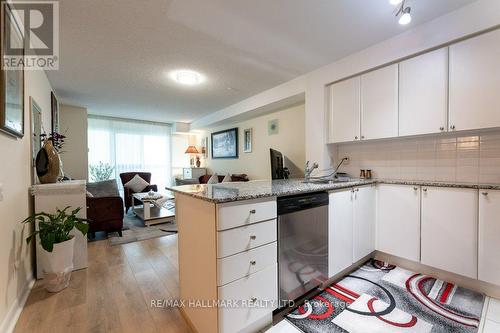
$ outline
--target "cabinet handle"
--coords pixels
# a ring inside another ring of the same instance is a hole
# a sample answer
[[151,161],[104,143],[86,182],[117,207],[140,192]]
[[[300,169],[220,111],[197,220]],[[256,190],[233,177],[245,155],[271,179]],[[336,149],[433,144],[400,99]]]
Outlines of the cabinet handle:
[[250,214],[255,214],[256,212],[255,208],[254,210],[253,208],[251,211],[250,209]]
[[425,189],[422,189],[422,191],[427,192],[427,188],[423,188]]
[[356,189],[356,192],[359,192],[359,189]]
[[256,240],[256,236],[255,235],[251,235],[250,238],[252,240]]
[[440,130],[443,131],[444,131],[444,127],[440,127]]
[[484,196],[487,196],[488,194],[488,192],[482,192],[483,197]]
[[253,267],[254,266],[256,265],[256,261],[250,261],[250,263]]
[[355,136],[355,140],[358,140],[358,136]]
[[455,128],[455,125],[451,125],[450,128],[453,130],[455,130],[456,126]]
[[365,139],[365,136],[361,136],[361,139]]
[[413,187],[414,191],[417,191],[418,189],[418,187]]

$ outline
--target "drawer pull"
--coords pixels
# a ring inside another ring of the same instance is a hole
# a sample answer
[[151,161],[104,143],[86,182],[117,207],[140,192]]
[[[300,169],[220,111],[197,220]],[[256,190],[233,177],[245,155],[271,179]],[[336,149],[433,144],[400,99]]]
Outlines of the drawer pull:
[[254,266],[256,265],[256,261],[250,261],[250,264]]
[[418,190],[418,187],[416,187],[412,188],[416,191]]
[[422,190],[422,191],[427,192],[427,189],[425,188],[423,189]]
[[250,214],[255,214],[256,212],[255,208],[254,210],[253,208],[251,211],[250,209]]
[[251,235],[250,238],[252,240],[256,240],[256,236],[255,235]]
[[487,196],[488,194],[488,192],[482,192],[482,195]]

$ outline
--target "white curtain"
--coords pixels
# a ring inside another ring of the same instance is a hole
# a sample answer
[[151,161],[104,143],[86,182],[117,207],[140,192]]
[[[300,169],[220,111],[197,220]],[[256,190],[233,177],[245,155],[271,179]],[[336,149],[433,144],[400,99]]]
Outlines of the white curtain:
[[145,171],[152,174],[151,183],[158,185],[158,191],[164,191],[166,185],[171,185],[171,126],[167,124],[112,118],[89,116],[88,121],[88,132],[89,166],[96,165],[100,162],[110,164],[114,169],[114,176],[120,186],[119,174],[123,172]]

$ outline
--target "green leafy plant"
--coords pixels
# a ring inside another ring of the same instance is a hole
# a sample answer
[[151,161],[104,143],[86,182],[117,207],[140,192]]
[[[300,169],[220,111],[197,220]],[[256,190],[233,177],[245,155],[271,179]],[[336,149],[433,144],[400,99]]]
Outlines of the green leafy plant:
[[79,207],[73,210],[69,213],[65,212],[70,208],[69,206],[61,210],[57,209],[55,214],[49,214],[44,212],[33,214],[21,222],[25,224],[38,222],[38,230],[35,229],[33,233],[25,239],[28,244],[38,235],[40,239],[43,249],[52,253],[54,244],[61,243],[72,238],[70,232],[75,228],[81,232],[84,236],[88,233],[89,226],[86,219],[79,218],[77,215],[81,208]]
[[111,176],[114,170],[114,167],[107,163],[99,162],[99,164],[95,165],[91,165],[90,168],[89,166],[91,179],[95,182],[104,181],[110,179]]

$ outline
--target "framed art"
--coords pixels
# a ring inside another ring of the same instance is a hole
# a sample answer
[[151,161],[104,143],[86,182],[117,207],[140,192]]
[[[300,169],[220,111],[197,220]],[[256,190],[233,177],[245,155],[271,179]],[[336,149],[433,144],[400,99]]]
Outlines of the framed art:
[[51,120],[52,132],[59,132],[59,106],[58,101],[54,93],[55,92],[51,92]]
[[253,133],[252,128],[250,128],[244,130],[244,137],[243,152],[246,153],[251,153],[252,151],[252,145]]
[[[19,69],[1,69],[0,110],[0,130],[5,133],[21,138],[24,136],[24,66],[20,65]],[[10,41],[9,56],[24,57],[24,37],[22,32],[12,13],[9,5],[7,4],[2,12],[1,20],[0,24],[2,28],[2,37],[0,45],[0,58],[3,60],[6,54],[7,45],[7,41]]]
[[233,128],[231,129],[225,130],[217,132],[211,134],[211,143],[212,159],[221,159],[238,158],[238,128]]

